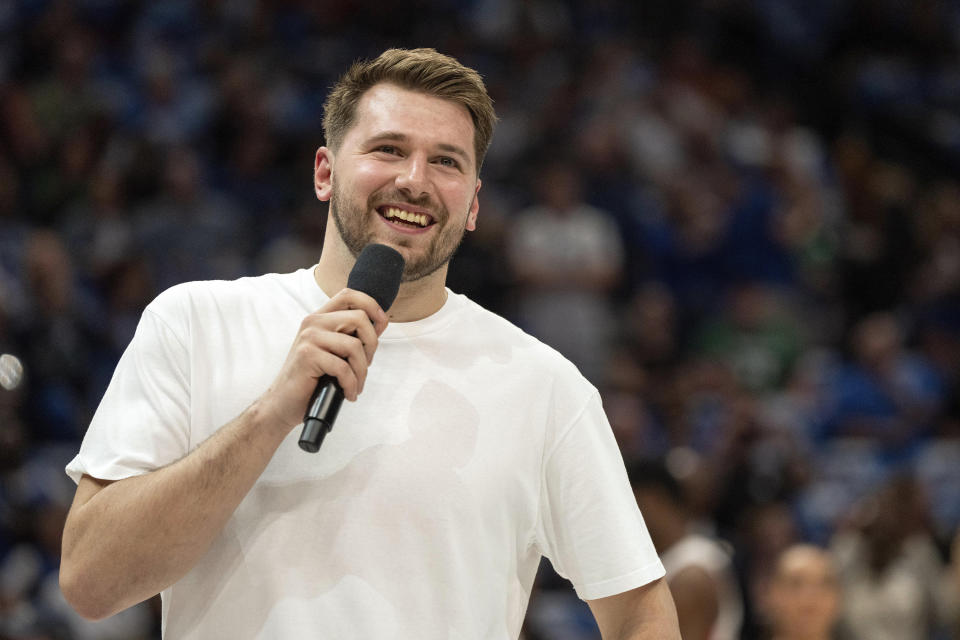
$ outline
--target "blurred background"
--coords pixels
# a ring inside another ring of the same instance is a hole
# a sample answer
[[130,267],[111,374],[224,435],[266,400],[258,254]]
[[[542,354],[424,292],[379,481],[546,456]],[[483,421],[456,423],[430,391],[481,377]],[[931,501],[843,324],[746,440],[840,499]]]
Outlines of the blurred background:
[[[0,0],[0,352],[19,356],[26,374],[16,390],[0,390],[0,639],[37,640],[159,638],[156,601],[96,624],[82,621],[67,608],[57,586],[60,534],[74,486],[63,474],[146,302],[176,282],[293,270],[317,262],[327,209],[313,197],[312,169],[325,93],[350,62],[394,46],[432,46],[481,71],[501,119],[483,170],[480,223],[452,264],[450,284],[565,353],[601,389],[608,414],[638,489],[660,468],[671,498],[644,509],[662,552],[670,551],[665,528],[710,541],[736,591],[734,638],[772,638],[784,614],[771,595],[780,553],[801,541],[827,550],[838,601],[834,638],[958,639],[960,465],[960,3],[955,0],[594,0],[256,1]],[[598,639],[588,611],[545,561],[523,633],[528,640]]]

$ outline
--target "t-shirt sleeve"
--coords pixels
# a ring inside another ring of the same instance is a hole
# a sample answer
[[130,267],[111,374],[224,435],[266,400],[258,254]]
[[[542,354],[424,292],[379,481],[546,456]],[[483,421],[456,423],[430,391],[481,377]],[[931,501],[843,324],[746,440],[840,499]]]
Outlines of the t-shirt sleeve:
[[558,573],[571,581],[579,597],[585,600],[607,597],[644,585],[664,575],[664,569],[657,555],[629,484],[621,455],[602,407],[598,393],[594,393],[582,411],[546,453],[540,499],[540,521],[537,534],[541,552],[549,559]]
[[189,360],[183,337],[179,335],[149,306],[141,318],[133,338],[122,356],[85,436],[78,454],[66,467],[67,474],[77,483],[84,473],[103,480],[117,480],[146,473],[176,461],[189,451],[189,409],[190,403]]

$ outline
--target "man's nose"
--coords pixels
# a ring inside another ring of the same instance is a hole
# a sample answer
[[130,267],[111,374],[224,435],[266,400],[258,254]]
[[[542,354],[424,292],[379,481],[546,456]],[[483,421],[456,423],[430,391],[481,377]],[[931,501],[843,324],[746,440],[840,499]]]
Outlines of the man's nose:
[[402,165],[396,180],[396,186],[412,199],[418,199],[429,193],[427,173],[427,164],[426,159],[420,156],[410,155]]

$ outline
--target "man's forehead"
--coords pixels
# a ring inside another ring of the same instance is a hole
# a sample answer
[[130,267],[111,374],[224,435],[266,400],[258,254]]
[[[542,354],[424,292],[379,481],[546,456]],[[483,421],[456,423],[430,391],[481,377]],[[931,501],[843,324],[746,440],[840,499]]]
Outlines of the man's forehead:
[[438,146],[444,146],[449,149],[465,149],[470,160],[474,161],[474,147],[475,127],[469,110],[460,103],[424,92],[408,89],[389,83],[380,83],[366,91],[358,102],[354,125],[351,132],[358,134],[364,139],[390,133],[402,135],[411,140],[415,138],[429,138]]

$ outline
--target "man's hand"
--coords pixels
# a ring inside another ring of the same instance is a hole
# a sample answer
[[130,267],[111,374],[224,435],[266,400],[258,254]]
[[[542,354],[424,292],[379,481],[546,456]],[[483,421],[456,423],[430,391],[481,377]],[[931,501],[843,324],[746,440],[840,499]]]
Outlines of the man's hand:
[[270,417],[288,431],[302,421],[305,409],[319,378],[326,374],[337,378],[346,399],[354,401],[363,390],[368,368],[378,344],[378,338],[387,327],[387,316],[372,297],[359,291],[344,289],[317,311],[305,317],[294,340],[284,364],[274,381],[258,402],[265,415]]

